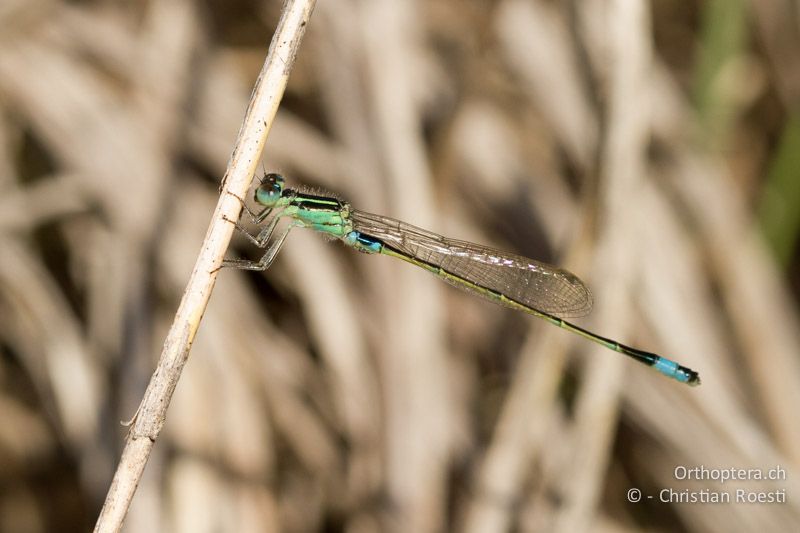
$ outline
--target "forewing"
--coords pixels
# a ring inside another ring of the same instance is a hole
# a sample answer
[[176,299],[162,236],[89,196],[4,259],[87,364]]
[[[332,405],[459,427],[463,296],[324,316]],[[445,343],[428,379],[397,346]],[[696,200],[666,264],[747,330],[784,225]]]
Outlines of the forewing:
[[[591,293],[581,280],[568,271],[534,260],[472,243],[448,238],[391,218],[353,210],[351,214],[353,229],[378,239],[401,253],[435,266],[484,288],[500,293],[517,302],[540,311],[564,318],[582,316],[590,311],[592,304]],[[482,296],[487,296],[466,285],[454,283],[455,285]]]

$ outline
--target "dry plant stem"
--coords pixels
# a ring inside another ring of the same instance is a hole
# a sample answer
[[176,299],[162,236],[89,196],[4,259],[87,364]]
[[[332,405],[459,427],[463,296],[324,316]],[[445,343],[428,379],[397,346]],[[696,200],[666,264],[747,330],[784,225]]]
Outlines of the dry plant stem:
[[95,527],[95,532],[115,532],[120,530],[154,443],[163,427],[168,407],[211,293],[216,276],[216,270],[220,265],[233,231],[233,225],[222,218],[237,219],[242,207],[236,197],[243,198],[254,174],[272,124],[307,23],[316,0],[287,0],[271,43],[266,61],[257,81],[223,181],[222,192],[200,253],[172,325],[165,341],[160,359],[132,424],[122,456]]

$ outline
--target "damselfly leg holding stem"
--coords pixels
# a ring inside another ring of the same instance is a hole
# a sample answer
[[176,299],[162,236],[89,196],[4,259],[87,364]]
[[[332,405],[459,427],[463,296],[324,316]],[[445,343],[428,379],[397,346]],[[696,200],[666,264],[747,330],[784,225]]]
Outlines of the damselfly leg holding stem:
[[[225,260],[223,266],[252,270],[266,270],[272,263],[293,227],[306,227],[337,238],[347,245],[361,252],[391,256],[425,269],[447,282],[494,302],[533,315],[649,366],[669,377],[690,385],[700,385],[698,373],[667,358],[631,347],[593,333],[568,322],[563,318],[582,316],[589,312],[592,305],[591,294],[582,281],[568,271],[530,259],[469,242],[450,239],[391,218],[355,210],[347,203],[332,197],[315,195],[284,187],[284,178],[278,174],[265,174],[255,192],[255,201],[264,208],[258,213],[253,213],[245,206],[254,223],[261,224],[271,215],[273,216],[255,238],[237,222],[233,222],[253,243],[267,250],[259,261]],[[269,243],[278,221],[286,216],[292,221],[279,237]]]

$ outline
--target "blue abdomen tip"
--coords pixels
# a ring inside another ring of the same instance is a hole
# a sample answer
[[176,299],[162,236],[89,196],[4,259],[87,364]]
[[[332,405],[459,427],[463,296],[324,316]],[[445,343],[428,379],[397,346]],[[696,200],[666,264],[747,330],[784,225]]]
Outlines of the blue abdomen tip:
[[657,361],[653,365],[654,368],[663,374],[682,382],[689,382],[689,376],[681,370],[681,366],[675,362],[660,356]]

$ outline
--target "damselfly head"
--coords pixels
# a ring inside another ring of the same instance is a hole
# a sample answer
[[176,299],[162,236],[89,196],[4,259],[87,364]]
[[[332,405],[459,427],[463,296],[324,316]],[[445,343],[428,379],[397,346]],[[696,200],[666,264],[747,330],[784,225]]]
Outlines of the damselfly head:
[[255,191],[255,201],[266,207],[271,207],[275,205],[281,197],[285,183],[284,179],[280,174],[274,173],[268,173],[261,179],[261,183]]

